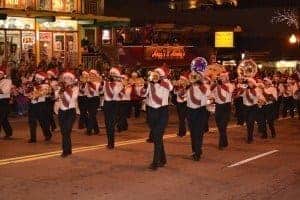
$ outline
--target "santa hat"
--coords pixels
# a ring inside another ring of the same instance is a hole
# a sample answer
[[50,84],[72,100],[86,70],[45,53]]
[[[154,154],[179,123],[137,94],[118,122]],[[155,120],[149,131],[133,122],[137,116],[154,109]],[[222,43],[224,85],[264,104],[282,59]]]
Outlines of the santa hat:
[[253,78],[247,78],[247,80],[250,84],[251,83],[256,86],[257,84],[256,80]]
[[51,77],[57,78],[58,74],[58,71],[55,69],[51,69],[47,71],[47,75]]
[[89,72],[89,73],[94,75],[99,76],[99,74],[97,70],[93,69],[92,68]]
[[128,79],[128,76],[124,74],[125,75],[121,75],[122,78],[124,79]]
[[112,67],[110,70],[109,74],[115,76],[121,76],[121,71],[119,67]]
[[272,80],[270,78],[266,77],[262,80],[264,81],[268,83],[268,84],[272,84]]
[[47,73],[46,73],[42,71],[41,72],[37,72],[35,76],[35,79],[45,80],[48,76]]
[[89,75],[89,72],[85,70],[84,70],[80,73],[83,75]]
[[71,71],[65,71],[64,73],[63,71],[62,77],[64,78],[68,77],[74,79],[76,78],[74,73]]

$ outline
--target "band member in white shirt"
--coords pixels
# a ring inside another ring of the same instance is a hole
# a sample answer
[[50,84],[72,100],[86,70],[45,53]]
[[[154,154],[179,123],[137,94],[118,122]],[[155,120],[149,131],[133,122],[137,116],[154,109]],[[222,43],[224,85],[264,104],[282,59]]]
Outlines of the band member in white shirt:
[[247,129],[247,143],[249,144],[253,142],[253,139],[254,125],[257,118],[258,104],[258,100],[259,92],[256,81],[252,78],[248,78],[247,80],[247,84],[246,84],[239,88],[239,90],[238,94],[239,94],[243,97],[243,101],[245,114],[245,118]]
[[127,121],[129,110],[131,106],[131,100],[132,86],[129,84],[127,75],[122,75],[122,82],[124,86],[119,95],[119,103],[118,107],[119,109],[119,113],[117,125],[118,132],[120,132],[128,130],[128,123]]
[[203,135],[205,131],[206,127],[207,112],[206,105],[207,107],[208,98],[210,94],[210,89],[208,85],[204,84],[201,77],[202,75],[197,74],[196,72],[191,72],[190,78],[191,84],[187,91],[187,119],[190,132],[191,136],[192,153],[192,159],[195,161],[199,161],[201,157],[202,153]]
[[13,133],[12,129],[8,120],[9,108],[10,95],[12,86],[12,82],[10,79],[6,78],[6,70],[4,69],[0,69],[0,127],[2,126],[3,129],[5,133],[5,135],[4,139],[10,139]]
[[293,94],[293,80],[291,78],[287,78],[286,84],[285,82],[283,85],[283,98],[282,102],[283,106],[282,111],[282,116],[283,118],[287,117],[287,115],[288,111],[290,115],[293,119],[294,115],[294,109]]
[[293,86],[293,96],[295,104],[298,114],[298,117],[300,121],[300,80],[299,82],[300,78],[299,80],[297,75],[294,79],[295,81],[295,82]]
[[179,120],[178,119],[179,123],[178,131],[177,135],[180,137],[184,137],[186,134],[186,120],[187,102],[186,84],[188,81],[188,73],[183,73],[180,77],[178,82],[177,85],[174,85],[174,93],[176,96],[176,104],[177,112]]
[[122,91],[124,86],[121,81],[122,80],[121,76],[121,72],[119,68],[117,67],[112,67],[110,70],[108,80],[105,80],[103,83],[104,103],[104,113],[105,121],[107,136],[108,143],[107,148],[110,149],[114,149],[115,143],[115,129],[117,117],[117,100],[119,99],[119,95],[121,91]]
[[89,76],[89,72],[85,70],[83,70],[80,75],[79,86],[78,106],[80,113],[78,121],[78,127],[79,129],[83,129],[87,127],[88,120],[87,105],[87,94],[85,90]]
[[44,72],[39,72],[35,74],[35,76],[33,82],[29,83],[29,84],[26,89],[25,94],[29,99],[28,116],[28,120],[30,131],[30,138],[28,142],[29,143],[36,143],[36,135],[37,123],[38,121],[40,125],[44,136],[45,137],[45,141],[49,141],[51,139],[52,135],[50,128],[49,117],[45,114],[47,113],[46,102],[46,96],[48,95],[49,89],[49,85],[45,83],[46,77],[47,79],[47,74]]
[[67,71],[62,74],[62,84],[59,90],[60,91],[57,91],[56,95],[58,102],[59,111],[58,112],[58,117],[60,129],[62,137],[62,152],[61,157],[66,157],[72,154],[72,150],[71,135],[72,129],[76,116],[76,107],[79,90],[78,86],[75,85],[75,75],[71,72]]
[[54,131],[56,128],[56,124],[54,118],[54,110],[55,96],[54,92],[55,90],[58,86],[58,71],[55,69],[51,69],[47,71],[48,79],[48,83],[51,89],[51,94],[50,92],[46,98],[47,110],[47,112],[49,116],[49,120],[51,131]]
[[[87,96],[87,111],[88,115],[87,122],[87,135],[92,135],[92,131],[96,136],[100,132],[97,119],[97,114],[100,102],[100,91],[99,91],[101,83],[98,81],[90,80],[92,81],[87,82],[85,89],[85,93]],[[89,77],[90,77],[94,76],[99,77],[99,75],[97,71],[93,69],[92,68],[89,72]]]
[[221,74],[219,78],[212,84],[211,89],[212,94],[216,105],[215,118],[219,133],[219,149],[222,150],[228,146],[227,131],[227,127],[230,120],[231,111],[232,93],[234,89],[234,87],[229,81],[229,77],[227,72]]
[[261,104],[258,115],[258,119],[259,129],[262,134],[261,138],[265,139],[268,137],[267,130],[267,123],[270,129],[272,138],[276,138],[276,133],[274,125],[274,122],[276,118],[276,110],[275,103],[278,97],[277,90],[273,85],[271,79],[267,77],[266,76],[263,80],[263,85],[260,86],[260,92],[259,101],[261,101]]
[[154,152],[153,161],[148,168],[152,170],[156,170],[160,167],[163,167],[167,162],[164,148],[163,139],[164,132],[167,125],[169,116],[168,111],[168,103],[170,92],[174,89],[170,81],[167,77],[169,73],[169,69],[165,67],[161,67],[154,70],[150,76],[149,81],[141,90],[140,93],[141,96],[146,97],[148,121],[148,124],[151,131],[154,145]]

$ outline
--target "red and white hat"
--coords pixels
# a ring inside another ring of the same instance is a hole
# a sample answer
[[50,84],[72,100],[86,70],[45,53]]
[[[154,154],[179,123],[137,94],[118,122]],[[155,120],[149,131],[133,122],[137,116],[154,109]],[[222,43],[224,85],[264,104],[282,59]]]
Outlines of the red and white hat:
[[46,73],[42,71],[41,72],[37,72],[35,75],[35,79],[38,79],[43,80],[47,79],[48,76],[47,73]]
[[89,72],[89,73],[94,75],[99,76],[99,74],[97,70],[93,69],[92,68]]
[[47,75],[51,77],[57,78],[58,74],[58,71],[55,69],[51,69],[47,71]]
[[110,75],[115,76],[121,76],[121,69],[120,71],[119,67],[112,67],[109,72]]
[[268,84],[272,84],[272,80],[270,78],[266,77],[262,80],[264,81],[268,83]]
[[165,65],[161,66],[163,67],[159,67],[154,70],[156,72],[162,77],[168,76],[170,73],[170,69]]
[[64,73],[63,71],[62,78],[66,78],[67,77],[73,79],[75,79],[76,78],[74,73],[71,71],[65,71]]

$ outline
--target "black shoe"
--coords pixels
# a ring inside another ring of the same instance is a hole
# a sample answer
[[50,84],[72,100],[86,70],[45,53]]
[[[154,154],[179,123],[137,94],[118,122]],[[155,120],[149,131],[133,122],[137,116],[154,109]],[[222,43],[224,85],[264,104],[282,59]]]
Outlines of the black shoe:
[[32,140],[30,139],[29,138],[28,143],[36,143],[36,140]]
[[272,138],[276,138],[276,134],[272,134]]
[[86,131],[85,135],[86,133],[86,135],[91,136],[92,135],[91,131]]
[[61,155],[62,158],[65,158],[71,154],[63,153]]
[[192,155],[192,160],[197,161],[195,162],[200,161],[200,156],[199,156],[195,154]]
[[217,148],[221,151],[225,150],[226,148],[226,146],[220,146]]
[[157,167],[164,167],[165,166],[167,162],[165,161],[161,161],[163,162],[158,163]]
[[247,142],[247,144],[249,144],[253,143],[253,139],[249,139],[245,142]]
[[52,135],[48,135],[50,136],[45,137],[45,141],[50,141],[52,137]]
[[268,138],[267,135],[263,135],[262,134],[261,139],[267,139]]
[[153,163],[149,165],[151,166],[148,167],[148,169],[155,171],[158,169],[158,165]]
[[12,140],[11,135],[5,135],[3,139],[6,140],[11,140],[11,138]]
[[96,131],[95,130],[94,135],[99,135],[100,133],[100,131]]
[[109,144],[105,147],[110,150],[114,149],[114,145]]
[[149,138],[145,141],[148,143],[153,143],[153,139]]

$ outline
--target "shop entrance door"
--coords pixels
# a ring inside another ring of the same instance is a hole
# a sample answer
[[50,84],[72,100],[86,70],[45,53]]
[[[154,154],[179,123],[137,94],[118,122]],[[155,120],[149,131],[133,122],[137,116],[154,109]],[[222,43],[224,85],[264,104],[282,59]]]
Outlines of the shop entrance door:
[[65,62],[65,35],[64,33],[56,32],[54,33],[53,34],[53,56],[57,58],[59,62],[61,62],[64,66]]

